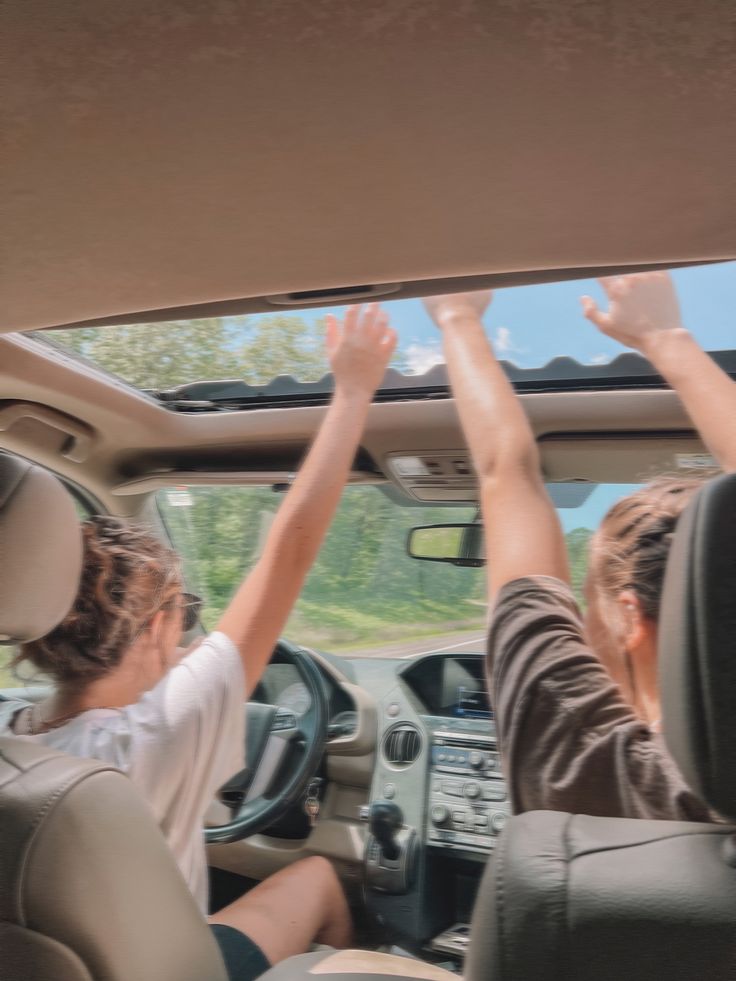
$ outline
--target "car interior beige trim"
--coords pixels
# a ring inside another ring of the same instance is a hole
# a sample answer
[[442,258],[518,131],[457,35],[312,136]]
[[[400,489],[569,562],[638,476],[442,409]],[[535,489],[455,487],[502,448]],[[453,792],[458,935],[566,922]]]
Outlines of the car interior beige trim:
[[[0,434],[0,446],[41,464],[73,482],[81,484],[111,512],[129,516],[138,514],[149,490],[172,483],[240,480],[233,473],[284,473],[300,459],[317,430],[326,409],[314,406],[189,414],[170,411],[119,380],[36,341],[16,334],[0,336],[0,411],[20,402],[33,407],[33,415],[44,417],[47,410],[90,437],[89,452],[83,463],[69,458],[69,435],[35,418],[19,419]],[[566,434],[605,433],[658,434],[671,432],[686,440],[691,424],[676,396],[669,390],[629,390],[522,395],[522,400],[538,437]],[[361,446],[378,467],[390,474],[387,462],[391,454],[456,449],[467,453],[452,399],[372,404]],[[599,480],[593,458],[578,453],[578,473],[554,462],[553,446],[543,446],[545,465],[553,473]],[[635,455],[616,479],[630,481],[637,466]],[[368,471],[364,478],[370,482],[381,475]],[[571,447],[559,447],[567,455]]]
[[421,981],[448,981],[459,977],[435,965],[426,962],[378,952],[348,949],[337,951],[321,960],[309,969],[311,975],[330,975],[339,974],[393,976]]
[[608,0],[475,4],[346,0],[287,6],[281,4],[186,0],[169,7],[133,0],[123,5],[101,5],[93,0],[9,0],[3,10],[3,222],[0,230],[2,329],[13,330],[237,298],[521,271],[727,258],[736,254],[733,146],[723,140],[736,113],[736,71],[731,6],[721,0],[678,3],[620,0],[612,19]]

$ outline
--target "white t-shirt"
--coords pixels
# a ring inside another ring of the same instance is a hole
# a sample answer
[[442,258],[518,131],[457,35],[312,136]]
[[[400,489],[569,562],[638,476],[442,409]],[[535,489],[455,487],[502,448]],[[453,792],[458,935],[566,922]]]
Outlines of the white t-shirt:
[[[92,758],[109,763],[127,774],[147,800],[201,909],[206,915],[208,894],[207,868],[203,834],[204,816],[218,788],[244,767],[245,739],[245,680],[241,656],[227,635],[217,632],[210,635],[135,704],[121,709],[93,709],[83,713],[56,729],[33,736],[17,736],[78,757]],[[10,735],[10,714],[0,713],[0,735]]]

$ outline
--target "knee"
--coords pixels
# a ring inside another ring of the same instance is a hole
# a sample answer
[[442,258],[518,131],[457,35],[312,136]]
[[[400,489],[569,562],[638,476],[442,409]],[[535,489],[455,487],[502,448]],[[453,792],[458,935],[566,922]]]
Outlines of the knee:
[[313,856],[299,861],[299,866],[312,887],[317,886],[330,893],[337,891],[342,892],[342,886],[332,863],[322,856]]

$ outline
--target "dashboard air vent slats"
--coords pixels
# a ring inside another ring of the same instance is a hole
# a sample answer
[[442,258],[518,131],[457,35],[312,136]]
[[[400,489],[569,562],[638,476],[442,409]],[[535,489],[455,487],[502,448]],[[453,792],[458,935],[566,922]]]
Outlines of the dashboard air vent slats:
[[383,754],[386,762],[395,767],[409,767],[417,758],[421,748],[421,737],[417,728],[409,724],[400,724],[389,731],[384,738],[383,747]]

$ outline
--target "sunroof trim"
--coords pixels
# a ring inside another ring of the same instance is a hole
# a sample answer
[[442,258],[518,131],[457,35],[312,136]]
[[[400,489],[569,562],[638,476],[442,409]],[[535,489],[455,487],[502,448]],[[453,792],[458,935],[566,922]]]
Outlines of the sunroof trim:
[[[367,284],[351,286],[350,290],[360,290],[360,295],[354,295],[356,302],[385,294],[392,300],[408,299],[445,293],[475,291],[490,288],[496,289],[568,281],[637,272],[675,269],[727,263],[736,260],[736,256],[729,258],[657,262],[644,264],[616,264],[592,267],[556,268],[528,271],[510,271],[471,276],[412,281],[403,283]],[[346,288],[333,285],[322,290],[296,290],[276,296],[247,297],[160,309],[117,314],[112,316],[34,328],[36,332],[91,327],[135,325],[143,323],[177,322],[206,318],[223,318],[255,313],[272,313],[286,309],[309,309],[313,307],[340,306],[346,303],[346,295],[341,291]],[[287,298],[298,295],[299,299],[292,302]]]
[[[195,382],[164,391],[148,391],[165,406],[176,411],[211,411],[215,409],[229,409],[234,411],[283,405],[321,405],[328,401],[334,389],[333,375],[327,374],[316,382],[301,382],[288,375],[279,375],[266,385],[256,386],[237,379]],[[542,367],[520,368],[507,360],[500,363],[517,392],[528,394],[573,391],[599,391],[629,389],[653,389],[669,387],[648,361],[639,354],[626,352],[604,365],[583,364],[568,356],[556,357]],[[451,397],[446,365],[439,363],[420,375],[406,375],[395,369],[388,370],[373,401],[393,401]],[[708,352],[718,365],[736,380],[736,350]]]

